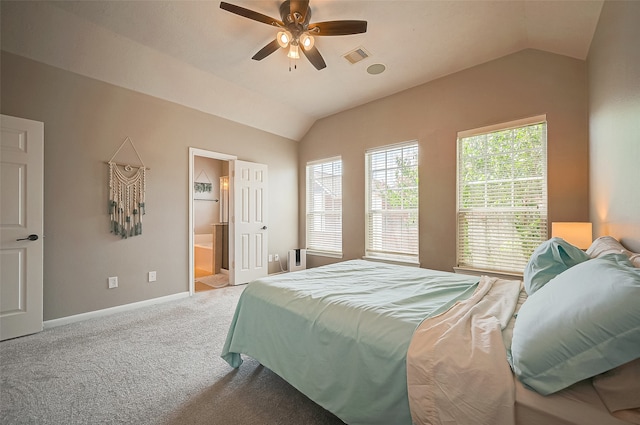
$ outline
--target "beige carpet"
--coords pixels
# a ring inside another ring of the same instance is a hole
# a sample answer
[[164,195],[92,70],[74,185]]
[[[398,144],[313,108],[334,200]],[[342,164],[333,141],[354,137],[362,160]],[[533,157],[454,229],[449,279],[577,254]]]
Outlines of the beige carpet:
[[241,368],[233,369],[219,357],[239,297],[245,286],[239,285],[200,293],[188,298],[49,329],[37,334],[0,342],[0,424],[67,425],[118,424],[155,425],[344,425],[340,420],[311,401],[276,375],[247,356]]

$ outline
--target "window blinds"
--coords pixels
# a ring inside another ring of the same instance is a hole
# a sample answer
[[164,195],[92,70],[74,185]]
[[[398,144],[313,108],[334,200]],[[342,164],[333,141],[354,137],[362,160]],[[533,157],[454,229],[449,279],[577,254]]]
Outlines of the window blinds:
[[366,256],[386,259],[418,262],[419,231],[418,233],[418,146],[416,142],[404,144],[367,151],[366,156],[367,185],[366,190]]
[[468,135],[458,138],[458,176],[457,253],[458,267],[497,271],[522,273],[534,249],[547,238],[547,213],[546,122],[532,122],[514,127],[512,122],[504,125],[503,129],[484,133]]
[[342,163],[341,158],[333,158],[326,160],[307,163],[306,236],[307,250],[332,255],[342,255]]

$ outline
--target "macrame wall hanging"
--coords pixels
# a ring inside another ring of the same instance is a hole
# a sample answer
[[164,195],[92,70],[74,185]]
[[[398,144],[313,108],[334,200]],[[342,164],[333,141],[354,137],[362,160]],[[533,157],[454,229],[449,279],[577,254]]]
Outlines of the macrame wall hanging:
[[[107,163],[109,167],[109,199],[110,231],[122,238],[132,237],[142,234],[142,217],[145,213],[146,170],[151,170],[145,166],[131,139],[127,137],[112,157]],[[141,165],[136,167],[126,164],[114,163],[115,158],[127,142],[130,143]]]

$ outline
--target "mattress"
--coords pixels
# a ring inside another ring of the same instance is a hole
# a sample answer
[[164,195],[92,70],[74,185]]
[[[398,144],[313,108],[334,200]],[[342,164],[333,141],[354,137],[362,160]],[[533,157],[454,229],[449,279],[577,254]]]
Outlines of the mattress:
[[516,410],[516,424],[521,425],[626,425],[630,424],[612,416],[601,400],[591,383],[590,379],[579,382],[565,389],[551,395],[543,396],[525,387],[514,377],[515,382]]

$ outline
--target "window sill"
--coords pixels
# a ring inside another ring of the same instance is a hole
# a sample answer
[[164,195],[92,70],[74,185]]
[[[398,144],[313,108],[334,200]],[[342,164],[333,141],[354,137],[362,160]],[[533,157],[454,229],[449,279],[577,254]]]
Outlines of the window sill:
[[342,253],[331,252],[319,251],[315,251],[307,249],[306,254],[315,256],[333,258],[340,259],[344,258]]
[[402,259],[394,259],[382,257],[366,256],[361,257],[366,260],[381,262],[393,264],[403,265],[413,267],[420,267],[420,263],[416,260]]
[[454,267],[454,272],[458,274],[463,274],[476,276],[480,276],[485,275],[498,278],[510,280],[523,280],[523,273],[511,272],[497,271],[478,269],[462,267]]

